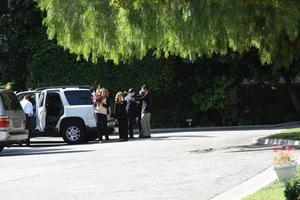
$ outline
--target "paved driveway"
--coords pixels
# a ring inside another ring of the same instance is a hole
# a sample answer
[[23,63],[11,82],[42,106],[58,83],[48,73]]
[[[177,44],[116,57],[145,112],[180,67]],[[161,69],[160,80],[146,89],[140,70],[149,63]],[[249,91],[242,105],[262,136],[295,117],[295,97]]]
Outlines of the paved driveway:
[[100,144],[94,143],[70,146],[63,143],[36,143],[31,147],[16,147],[5,149],[0,156],[0,192],[1,200],[82,200],[99,199],[138,200],[142,199],[149,200],[165,199],[196,200],[206,200],[254,176],[272,165],[273,152],[271,148],[250,146],[252,137],[275,133],[281,130],[252,130],[250,131],[222,131],[200,132],[185,132],[154,134],[152,139],[140,140],[136,139],[128,142],[112,142]]

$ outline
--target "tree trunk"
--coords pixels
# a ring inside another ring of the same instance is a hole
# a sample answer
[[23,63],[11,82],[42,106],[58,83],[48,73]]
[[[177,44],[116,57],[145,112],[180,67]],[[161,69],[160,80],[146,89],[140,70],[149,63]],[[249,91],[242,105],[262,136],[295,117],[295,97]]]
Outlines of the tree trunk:
[[282,76],[286,84],[287,89],[295,109],[298,115],[300,115],[300,105],[299,98],[296,91],[295,90],[289,74],[285,73],[284,72]]

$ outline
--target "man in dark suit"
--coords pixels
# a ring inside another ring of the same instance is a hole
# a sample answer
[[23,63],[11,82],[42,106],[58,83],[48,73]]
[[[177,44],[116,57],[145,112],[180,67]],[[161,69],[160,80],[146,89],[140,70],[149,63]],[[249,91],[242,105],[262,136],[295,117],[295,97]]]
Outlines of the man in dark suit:
[[136,113],[136,103],[133,98],[135,94],[134,90],[133,89],[129,89],[128,91],[128,95],[125,98],[125,99],[127,103],[126,109],[128,117],[128,130],[129,136],[130,138],[134,138],[133,133],[133,126],[135,121]]
[[[142,128],[141,123],[141,118],[142,104],[142,100],[135,100],[136,104],[136,113],[137,123],[139,131],[139,138],[143,138]],[[140,90],[138,94],[136,94],[134,98],[142,97],[144,94],[142,90]]]
[[141,120],[142,130],[144,139],[145,138],[151,138],[150,120],[152,108],[152,103],[153,99],[151,91],[150,91],[148,86],[145,83],[141,88],[143,92],[143,94],[141,97],[137,97],[133,99],[136,100],[140,100],[142,101]]

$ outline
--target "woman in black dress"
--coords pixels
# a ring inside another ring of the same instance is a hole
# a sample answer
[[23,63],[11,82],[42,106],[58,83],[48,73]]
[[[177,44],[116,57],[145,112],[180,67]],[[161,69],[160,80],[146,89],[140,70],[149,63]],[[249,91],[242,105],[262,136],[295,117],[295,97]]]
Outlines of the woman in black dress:
[[128,140],[128,121],[126,109],[127,102],[124,100],[124,96],[123,92],[118,92],[115,97],[115,117],[116,121],[119,125],[119,136],[121,140],[126,141]]

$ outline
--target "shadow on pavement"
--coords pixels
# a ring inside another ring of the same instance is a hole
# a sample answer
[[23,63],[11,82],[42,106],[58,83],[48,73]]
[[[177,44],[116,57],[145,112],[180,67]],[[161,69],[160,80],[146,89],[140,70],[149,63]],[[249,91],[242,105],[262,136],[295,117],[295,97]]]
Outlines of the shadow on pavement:
[[[185,138],[209,138],[214,137],[216,136],[198,135],[176,135],[162,136],[158,136],[156,135],[150,138],[138,138],[136,135],[133,140],[129,138],[127,142],[132,142],[146,140],[185,140]],[[30,146],[30,147],[34,148],[39,147],[46,147],[65,146],[69,146],[68,144],[63,141],[56,141],[50,140],[52,141],[42,140],[39,141],[37,140],[33,141],[31,141]],[[115,137],[114,138],[110,138],[107,142],[104,138],[103,141],[101,144],[107,144],[112,143],[125,142]],[[73,146],[84,145],[97,144],[99,143],[95,140],[93,140],[85,143],[73,145]],[[25,146],[25,145],[26,144],[22,145]]]
[[[35,140],[30,142],[30,147],[32,148],[47,147],[64,146],[81,146],[86,145],[97,144],[99,143],[95,140],[94,140],[87,142],[79,144],[70,145],[63,141],[55,141],[39,140],[41,141]],[[108,143],[112,143],[117,142],[120,140],[118,139],[110,139],[109,141],[103,140],[102,144]],[[25,146],[25,144],[22,145]]]
[[74,153],[91,152],[95,150],[75,150],[63,148],[42,149],[36,149],[32,148],[28,149],[12,149],[6,148],[0,155],[0,157],[11,156],[24,156],[35,155],[54,154],[61,154]]
[[[68,144],[64,142],[54,141],[33,141],[31,142],[30,143],[30,147],[34,148],[43,147],[48,147],[63,146],[67,146]],[[25,146],[25,145],[26,144],[22,145]]]

